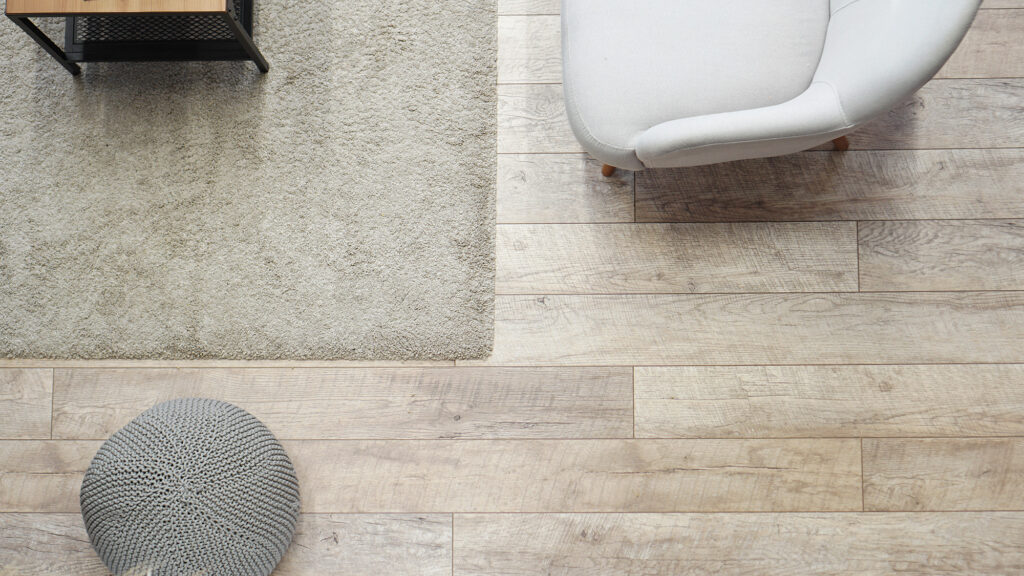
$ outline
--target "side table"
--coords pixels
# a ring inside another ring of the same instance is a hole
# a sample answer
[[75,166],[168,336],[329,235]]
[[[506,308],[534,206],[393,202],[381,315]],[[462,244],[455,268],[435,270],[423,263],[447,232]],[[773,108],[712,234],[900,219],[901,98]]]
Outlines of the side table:
[[[6,15],[74,76],[82,71],[76,62],[132,61],[252,60],[262,73],[269,72],[269,65],[252,39],[252,9],[254,0],[7,0]],[[31,21],[31,17],[62,17],[66,19],[64,49],[60,47]]]

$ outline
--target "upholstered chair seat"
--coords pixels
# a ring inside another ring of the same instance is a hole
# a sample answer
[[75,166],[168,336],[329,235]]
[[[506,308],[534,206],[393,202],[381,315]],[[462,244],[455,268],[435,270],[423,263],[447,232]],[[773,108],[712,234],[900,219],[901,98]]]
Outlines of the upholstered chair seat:
[[689,166],[792,153],[831,141],[893,107],[928,81],[953,53],[972,21],[981,0],[563,0],[562,18],[565,101],[572,129],[586,150],[609,166],[631,169]]

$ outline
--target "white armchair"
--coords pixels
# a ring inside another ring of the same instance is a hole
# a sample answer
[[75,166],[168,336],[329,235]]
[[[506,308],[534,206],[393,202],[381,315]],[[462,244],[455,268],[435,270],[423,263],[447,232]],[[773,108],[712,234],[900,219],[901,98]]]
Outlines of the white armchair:
[[571,125],[582,146],[605,165],[606,175],[615,167],[633,170],[690,166],[794,153],[837,139],[901,102],[934,76],[957,47],[972,22],[981,0],[563,0],[562,19],[565,101]]

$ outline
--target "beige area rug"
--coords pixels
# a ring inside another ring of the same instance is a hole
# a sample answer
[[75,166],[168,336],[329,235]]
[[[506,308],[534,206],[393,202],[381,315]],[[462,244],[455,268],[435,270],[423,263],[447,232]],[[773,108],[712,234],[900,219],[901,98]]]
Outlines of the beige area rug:
[[9,21],[0,26],[0,356],[25,358],[226,359],[462,359],[488,356],[492,344],[494,284],[494,201],[496,174],[496,0],[336,0],[330,1],[258,0],[255,38],[272,67],[264,77],[249,63],[89,64],[75,80]]

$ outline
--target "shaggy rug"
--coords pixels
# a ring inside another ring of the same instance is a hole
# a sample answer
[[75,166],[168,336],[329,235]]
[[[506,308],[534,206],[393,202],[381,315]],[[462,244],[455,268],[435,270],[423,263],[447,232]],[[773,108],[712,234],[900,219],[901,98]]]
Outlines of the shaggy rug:
[[250,63],[87,64],[81,77],[72,78],[11,22],[0,22],[0,318],[0,356],[24,358],[227,359],[453,359],[486,357],[493,339],[494,201],[496,174],[496,0],[334,0],[313,3],[290,0],[258,0],[255,39],[272,67],[265,77]]

